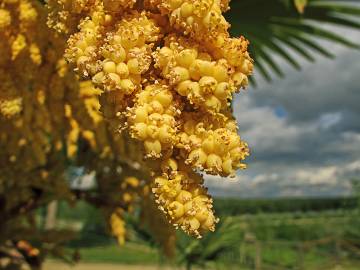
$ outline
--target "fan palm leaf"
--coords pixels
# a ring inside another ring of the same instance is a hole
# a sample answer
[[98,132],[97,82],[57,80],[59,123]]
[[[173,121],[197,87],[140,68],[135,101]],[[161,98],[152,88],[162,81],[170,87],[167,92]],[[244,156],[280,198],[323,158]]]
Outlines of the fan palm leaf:
[[[279,60],[280,58],[292,66],[296,69],[300,69],[301,65],[299,60],[302,58],[313,63],[316,53],[329,58],[334,58],[334,54],[318,41],[324,40],[343,45],[347,47],[359,49],[360,46],[342,35],[334,32],[328,27],[322,27],[325,25],[330,25],[343,27],[360,30],[360,7],[357,1],[344,0],[236,0],[231,1],[231,9],[226,15],[232,26],[231,30],[234,35],[242,34],[251,41],[250,50],[254,58],[257,70],[266,80],[270,81],[273,73],[280,77],[284,76],[283,65]],[[299,57],[293,56],[295,52]]]

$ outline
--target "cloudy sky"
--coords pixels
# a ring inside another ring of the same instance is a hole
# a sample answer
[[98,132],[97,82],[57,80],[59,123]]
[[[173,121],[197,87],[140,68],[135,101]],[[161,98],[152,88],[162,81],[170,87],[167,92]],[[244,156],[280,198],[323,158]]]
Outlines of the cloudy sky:
[[[258,78],[259,84],[257,88],[251,87],[236,97],[234,107],[240,128],[240,134],[244,140],[248,142],[251,148],[252,154],[248,161],[249,168],[239,173],[236,178],[232,180],[215,177],[207,177],[207,184],[213,194],[221,196],[260,197],[295,196],[329,196],[348,195],[351,191],[350,180],[356,177],[360,178],[360,51],[352,50],[326,42],[321,43],[336,55],[336,60],[325,59],[319,56],[316,63],[308,63],[301,61],[303,68],[300,72],[285,65],[286,75],[285,79],[276,79],[270,84]],[[353,41],[360,43],[360,32],[339,30]]]

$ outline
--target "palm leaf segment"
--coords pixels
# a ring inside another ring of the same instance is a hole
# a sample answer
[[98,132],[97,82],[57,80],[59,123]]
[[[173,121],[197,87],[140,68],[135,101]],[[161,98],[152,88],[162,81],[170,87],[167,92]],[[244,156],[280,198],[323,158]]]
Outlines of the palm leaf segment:
[[314,61],[314,53],[327,57],[332,58],[333,54],[315,40],[323,39],[352,48],[360,48],[359,45],[342,36],[321,26],[325,23],[356,29],[360,29],[360,8],[358,1],[342,0],[233,0],[231,3],[231,10],[226,14],[227,18],[232,24],[232,34],[237,35],[242,34],[251,41],[251,45],[250,50],[255,60],[257,69],[262,76],[269,81],[271,80],[271,71],[282,77],[284,72],[276,59],[272,56],[278,55],[295,68],[300,70],[299,57],[294,58],[290,51],[295,52],[308,61]]

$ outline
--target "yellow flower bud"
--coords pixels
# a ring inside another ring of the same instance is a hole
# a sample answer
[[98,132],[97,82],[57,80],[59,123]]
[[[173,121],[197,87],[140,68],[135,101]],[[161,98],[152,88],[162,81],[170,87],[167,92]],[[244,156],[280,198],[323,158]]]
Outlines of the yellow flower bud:
[[190,16],[193,12],[194,7],[193,4],[186,2],[185,2],[181,5],[180,10],[180,12],[182,17],[186,17]]
[[234,172],[232,164],[232,160],[230,159],[225,160],[222,164],[222,168],[224,173],[227,174],[232,174]]
[[247,83],[247,76],[244,74],[240,72],[235,73],[232,77],[232,81],[233,80],[235,85],[238,86],[245,86]]
[[148,125],[147,128],[147,135],[151,138],[153,139],[158,138],[159,132],[159,128],[156,126],[152,125]]
[[158,60],[161,67],[162,67],[166,66],[168,62],[173,54],[173,50],[172,50],[168,47],[162,47],[159,51],[159,55]]
[[202,76],[213,76],[214,70],[214,66],[212,62],[208,61],[200,60],[201,59],[196,59],[191,65],[189,68],[191,78],[198,81]]
[[135,135],[136,138],[144,141],[145,140],[148,138],[147,127],[148,126],[144,123],[136,123],[133,127],[133,131]]
[[116,73],[122,78],[127,78],[129,75],[129,71],[128,67],[125,63],[121,62],[123,63],[119,63],[116,67]]
[[192,151],[191,151],[188,157],[188,159],[192,161],[192,163],[196,165],[197,166],[202,166],[206,163],[207,159],[207,156],[205,152],[200,148]]
[[116,66],[115,62],[111,61],[107,61],[109,62],[105,62],[103,65],[103,71],[106,73],[115,73],[116,71]]
[[210,96],[205,102],[205,106],[210,110],[215,112],[219,112],[221,108],[221,104],[220,100],[215,97],[216,96]]
[[182,96],[187,96],[190,92],[190,86],[192,83],[192,81],[190,80],[186,80],[177,85],[176,89],[178,93]]
[[216,87],[214,94],[218,99],[222,100],[226,100],[229,96],[230,91],[230,87],[229,83],[225,82],[220,82]]
[[[117,85],[121,84],[121,80],[118,74],[114,73],[109,73],[108,75],[109,79],[115,83],[115,85]],[[115,89],[111,89],[109,90],[113,90]]]
[[176,9],[181,6],[181,4],[185,1],[181,0],[169,0],[169,5],[172,10]]
[[207,168],[215,172],[221,171],[222,169],[222,160],[218,155],[214,154],[209,154],[211,155],[208,155],[206,163]]
[[161,114],[164,112],[164,109],[162,105],[159,101],[155,100],[151,102],[150,105],[150,106],[154,113],[155,112]]
[[226,82],[230,79],[229,78],[227,71],[225,67],[220,65],[216,65],[213,70],[213,75],[217,82]]
[[199,210],[197,212],[196,210],[195,218],[201,223],[205,222],[207,219],[209,215],[209,211],[205,206],[201,206]]
[[182,51],[176,56],[176,62],[181,66],[187,68],[194,62],[197,56],[197,51],[193,49],[186,49]]
[[178,196],[176,198],[177,201],[183,204],[184,204],[191,200],[192,198],[192,196],[190,192],[183,190],[178,194]]
[[173,96],[168,92],[165,92],[163,91],[161,92],[157,94],[156,93],[155,99],[159,102],[160,102],[162,106],[166,108],[167,107],[171,105],[169,104],[171,104],[173,100]]
[[126,94],[130,94],[135,91],[136,87],[133,82],[129,79],[122,79],[120,82],[120,86],[121,90],[125,92]]
[[215,224],[216,220],[213,214],[211,213],[210,213],[207,218],[205,222],[202,223],[202,228],[203,228],[207,230],[213,231],[214,229]]
[[141,106],[141,107],[136,108],[135,113],[135,117],[134,122],[137,123],[143,123],[147,122],[148,116],[148,112],[145,106]]
[[216,82],[215,78],[208,76],[203,76],[199,81],[199,85],[201,89],[202,93],[206,94],[210,94],[214,92],[216,88],[217,84],[217,80]]
[[188,224],[190,228],[190,230],[194,231],[198,230],[200,226],[200,222],[194,217],[190,218],[187,221]]
[[177,219],[183,216],[184,214],[184,205],[177,201],[173,201],[169,206],[169,212],[172,218]]
[[152,157],[156,157],[160,155],[162,149],[161,144],[159,140],[145,140],[144,144],[146,152]]
[[172,83],[176,84],[189,79],[190,76],[189,73],[188,69],[181,67],[177,66],[172,70],[171,75],[171,79]]
[[11,16],[8,10],[4,9],[0,9],[0,31],[1,31],[11,24]]
[[140,74],[141,72],[139,65],[139,61],[135,58],[130,59],[127,63],[128,69],[130,73],[135,74]]
[[172,133],[171,135],[170,130],[168,126],[163,126],[159,128],[158,137],[160,141],[161,142],[165,144],[171,143],[172,139]]

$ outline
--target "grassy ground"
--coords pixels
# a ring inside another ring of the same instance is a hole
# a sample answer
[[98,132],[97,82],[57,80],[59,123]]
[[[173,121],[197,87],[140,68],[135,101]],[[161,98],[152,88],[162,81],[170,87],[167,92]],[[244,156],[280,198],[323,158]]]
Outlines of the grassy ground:
[[94,264],[87,263],[83,263],[73,266],[54,261],[49,261],[45,263],[43,270],[176,270],[180,268],[161,267],[159,266],[139,265],[128,265],[112,264],[92,263]]
[[[243,239],[239,241],[239,246],[236,250],[232,249],[228,257],[222,255],[208,265],[219,265],[216,269],[243,270],[252,270],[259,259],[263,269],[271,269],[282,270],[295,269],[318,270],[354,270],[360,269],[360,258],[356,248],[350,249],[337,239],[353,239],[353,234],[359,235],[357,228],[359,223],[354,223],[353,217],[357,215],[357,211],[350,209],[338,209],[319,212],[293,213],[270,213],[246,214],[227,218],[237,225],[239,233],[243,234]],[[96,220],[96,208],[88,211],[82,211],[82,218],[83,230],[80,240],[67,247],[83,246],[80,249],[81,263],[71,270],[98,270],[127,269],[131,270],[176,269],[180,268],[162,268],[158,266],[162,259],[158,250],[151,247],[136,237],[122,247],[117,246],[115,241],[107,236],[102,236],[103,220],[102,215]],[[52,261],[46,264],[45,270],[65,270],[70,269],[68,266]],[[69,212],[61,218],[65,225],[79,222],[73,212]],[[347,234],[348,228],[352,228],[352,236]],[[237,261],[236,265],[228,265]],[[203,250],[206,252],[206,245]]]
[[[157,251],[145,245],[133,243],[128,243],[122,247],[111,245],[104,247],[96,247],[84,248],[80,250],[81,256],[81,263],[75,266],[70,266],[57,261],[50,261],[45,264],[44,270],[126,270],[151,270],[162,269],[166,270],[177,269],[183,269],[167,266],[160,266],[160,258]],[[294,265],[300,266],[304,269],[309,270],[356,270],[360,269],[360,260],[351,260],[343,258],[338,260],[334,257],[330,257],[328,253],[323,250],[316,249],[305,252],[301,260],[297,251],[286,246],[264,246],[262,249],[262,265],[264,269],[275,269],[279,270],[288,269],[293,269]],[[244,265],[241,266],[237,265],[235,266],[227,265],[222,267],[218,265],[218,269],[250,270],[254,268],[248,268]],[[248,256],[253,257],[254,253],[253,247],[251,245],[247,247],[243,246],[241,248],[246,248]],[[299,263],[299,258],[302,262],[303,263]]]
[[159,264],[160,258],[158,251],[146,245],[134,243],[127,243],[123,246],[113,245],[82,248],[80,250],[81,262],[90,263],[98,263],[121,264],[125,264],[132,265],[136,264],[149,265],[154,265]]
[[[150,265],[129,265],[115,264],[93,263],[81,263],[74,266],[69,265],[65,264],[55,261],[49,261],[45,263],[43,270],[183,270],[184,268],[166,266]],[[305,270],[356,270],[360,269],[360,265],[355,262],[344,262],[340,264],[333,263],[327,265],[323,265],[320,269],[318,266],[314,267],[310,266],[305,266]],[[235,266],[225,266],[227,267],[217,269],[236,270],[251,270],[254,268],[250,268]],[[267,268],[265,264],[263,269],[276,269],[272,267]],[[282,267],[278,269],[283,269]]]

